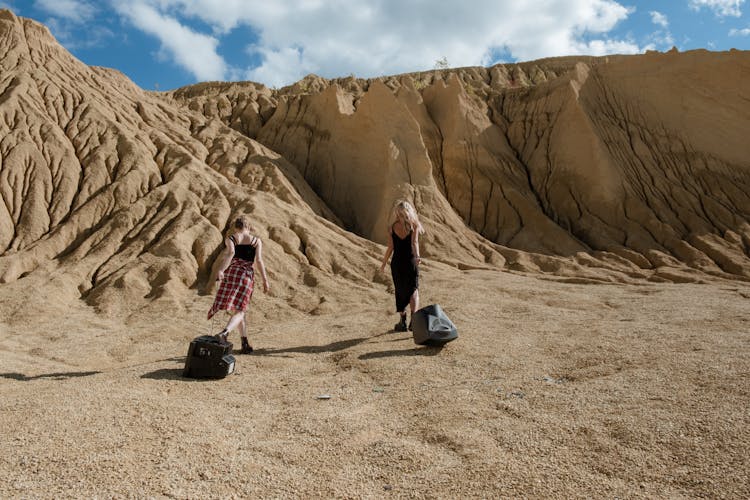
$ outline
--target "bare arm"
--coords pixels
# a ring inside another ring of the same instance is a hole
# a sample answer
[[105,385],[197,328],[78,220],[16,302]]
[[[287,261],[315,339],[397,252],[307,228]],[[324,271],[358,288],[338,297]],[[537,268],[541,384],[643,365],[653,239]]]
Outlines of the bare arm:
[[262,256],[262,241],[258,238],[257,238],[254,264],[256,265],[261,274],[263,281],[264,292],[267,293],[270,291],[270,286],[267,275],[264,263]]
[[418,231],[415,227],[412,231],[411,243],[412,249],[412,253],[416,260],[417,264],[421,263],[420,251],[419,250]]
[[380,271],[383,272],[387,264],[389,259],[393,252],[393,241],[389,231],[387,239],[388,241],[388,245],[383,259],[381,264]]
[[219,269],[217,275],[217,281],[223,280],[223,276],[224,272],[231,262],[234,255],[235,246],[231,238],[227,237],[225,240],[225,247],[221,254],[218,257],[220,262]]

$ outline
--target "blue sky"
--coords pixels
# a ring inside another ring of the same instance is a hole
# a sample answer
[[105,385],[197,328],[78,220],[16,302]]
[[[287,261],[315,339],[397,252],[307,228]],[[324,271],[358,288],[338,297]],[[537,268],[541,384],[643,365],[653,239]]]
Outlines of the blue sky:
[[750,49],[750,5],[744,0],[545,0],[535,1],[503,0],[201,0],[0,0],[0,7],[9,8],[16,14],[43,22],[66,48],[86,64],[113,67],[123,72],[142,88],[166,90],[207,80],[251,80],[278,87],[289,84],[311,73],[330,78],[351,75],[370,77],[431,69],[444,56],[451,67],[481,65],[575,54],[639,53],[648,50],[666,51],[675,46],[681,51],[699,48],[713,50]]

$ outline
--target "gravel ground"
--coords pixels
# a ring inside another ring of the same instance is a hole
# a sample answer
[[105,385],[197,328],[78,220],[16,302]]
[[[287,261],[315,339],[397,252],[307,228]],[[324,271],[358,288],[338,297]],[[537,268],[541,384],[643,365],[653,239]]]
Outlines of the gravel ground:
[[236,373],[219,381],[189,380],[180,376],[188,344],[211,299],[208,295],[188,298],[181,318],[153,317],[123,324],[72,305],[63,319],[44,317],[0,324],[0,489],[4,498],[140,497],[171,498],[245,497],[408,498],[509,497],[564,498],[750,498],[749,458],[750,285],[725,281],[708,284],[578,285],[505,272],[432,269],[423,277],[423,304],[439,303],[459,327],[460,339],[440,349],[415,346],[409,334],[390,332],[396,316],[388,312],[390,298],[315,316],[254,311],[250,317],[254,355],[237,355]]

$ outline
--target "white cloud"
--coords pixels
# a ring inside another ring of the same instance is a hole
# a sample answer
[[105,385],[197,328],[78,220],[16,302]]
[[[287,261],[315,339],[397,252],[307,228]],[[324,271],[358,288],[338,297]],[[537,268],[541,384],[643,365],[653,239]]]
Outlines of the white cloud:
[[69,50],[73,51],[79,49],[96,47],[102,45],[116,36],[110,29],[103,26],[94,26],[86,29],[85,33],[81,34],[76,28],[76,22],[57,18],[48,18],[44,22],[56,39]]
[[653,42],[652,45],[658,46],[665,50],[675,46],[675,41],[673,35],[668,31],[663,32],[656,32],[646,39]]
[[87,1],[81,0],[37,0],[33,3],[35,8],[56,17],[79,23],[87,21],[93,18],[96,12],[96,7]]
[[617,54],[627,54],[639,52],[640,50],[637,45],[629,41],[613,40],[592,40],[591,42],[578,44],[575,53],[597,56],[616,53]]
[[750,36],[750,28],[745,28],[743,29],[732,29],[729,31],[729,35],[732,36]]
[[100,9],[93,3],[86,0],[35,0],[33,7],[51,16],[43,21],[57,39],[61,43],[69,50],[94,47],[101,44],[106,40],[114,37],[114,32],[98,23],[92,22]]
[[742,15],[740,7],[746,0],[690,0],[689,5],[691,9],[698,11],[704,7],[712,10],[716,16],[721,17],[731,16],[735,17],[739,17]]
[[195,32],[172,17],[160,13],[153,7],[143,2],[134,2],[129,5],[115,4],[117,11],[131,22],[139,29],[158,38],[161,43],[162,55],[178,64],[194,75],[196,79],[203,81],[212,80],[222,80],[227,76],[228,68],[223,58],[217,52],[218,40],[211,36]]
[[244,79],[262,82],[270,82],[269,85],[281,85],[299,80],[301,76],[314,72],[315,68],[309,67],[303,58],[303,53],[300,48],[288,47],[274,50],[263,47],[251,47],[247,50],[253,54],[257,53],[261,55],[264,62],[260,67],[248,69],[243,76]]
[[666,15],[657,11],[650,11],[651,20],[653,24],[661,27],[662,29],[656,31],[645,37],[644,41],[650,42],[647,48],[658,49],[656,48],[668,49],[674,46],[674,39],[669,29],[669,22]]
[[[493,62],[491,54],[503,52],[521,60],[564,55],[583,54],[634,53],[643,50],[633,40],[613,39],[606,34],[633,11],[614,0],[547,0],[543,3],[512,0],[444,0],[440,2],[339,0],[293,0],[270,2],[266,0],[138,0],[142,7],[149,9],[149,16],[172,21],[188,18],[207,23],[216,38],[239,26],[249,26],[259,37],[249,51],[263,63],[246,71],[246,77],[270,85],[286,85],[310,73],[331,77],[353,74],[364,77],[430,69],[439,58],[446,57],[451,66],[487,65]],[[138,27],[151,33],[164,32],[164,27],[146,26],[133,20]],[[192,48],[186,51],[182,65],[187,66],[189,58],[199,59]],[[215,38],[192,32],[195,37],[202,36],[212,41],[212,55],[217,59]],[[159,37],[166,44],[168,35]],[[217,64],[228,72],[226,64]]]
[[650,15],[651,17],[652,23],[660,26],[664,28],[667,28],[669,24],[667,16],[657,11],[650,11]]

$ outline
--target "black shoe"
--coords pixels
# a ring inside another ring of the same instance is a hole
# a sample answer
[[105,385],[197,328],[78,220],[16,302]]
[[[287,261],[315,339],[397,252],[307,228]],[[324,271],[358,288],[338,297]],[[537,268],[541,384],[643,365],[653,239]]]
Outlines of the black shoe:
[[253,348],[249,345],[248,339],[245,337],[241,337],[241,351],[239,351],[243,354],[249,354],[253,352]]
[[228,337],[228,332],[224,330],[218,334],[214,335],[214,337],[220,344],[225,345],[229,343],[227,339]]
[[407,331],[407,327],[406,323],[405,316],[402,316],[400,322],[395,325],[394,330],[397,332],[403,332]]

